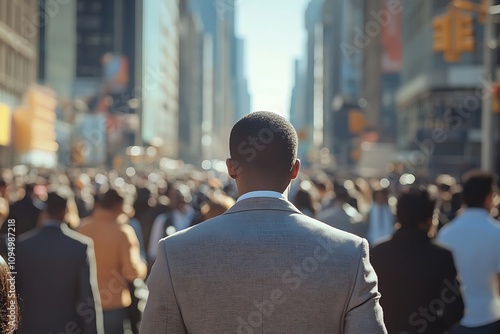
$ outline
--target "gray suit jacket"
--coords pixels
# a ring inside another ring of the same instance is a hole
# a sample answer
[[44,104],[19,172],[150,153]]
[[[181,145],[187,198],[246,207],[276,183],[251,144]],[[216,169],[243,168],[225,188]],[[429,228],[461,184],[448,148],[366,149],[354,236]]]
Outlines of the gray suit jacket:
[[302,214],[290,203],[281,199],[265,198],[250,198],[238,202],[224,214],[161,240],[158,247],[158,256],[148,280],[149,297],[144,313],[141,328],[141,334],[178,333],[316,333],[386,333],[377,287],[377,277],[369,261],[369,248],[366,240],[336,229]]

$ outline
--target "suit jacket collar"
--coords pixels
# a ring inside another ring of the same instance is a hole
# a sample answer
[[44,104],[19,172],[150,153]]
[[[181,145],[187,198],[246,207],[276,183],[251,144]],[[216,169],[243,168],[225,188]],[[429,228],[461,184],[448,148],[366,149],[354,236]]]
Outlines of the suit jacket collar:
[[293,204],[286,200],[274,198],[266,197],[257,197],[253,198],[244,199],[234,204],[225,214],[231,214],[241,212],[259,210],[287,211],[293,213],[302,214]]
[[400,242],[406,244],[410,243],[415,244],[421,244],[430,243],[431,239],[427,235],[427,233],[417,229],[418,228],[401,228],[395,232],[392,238],[395,241]]

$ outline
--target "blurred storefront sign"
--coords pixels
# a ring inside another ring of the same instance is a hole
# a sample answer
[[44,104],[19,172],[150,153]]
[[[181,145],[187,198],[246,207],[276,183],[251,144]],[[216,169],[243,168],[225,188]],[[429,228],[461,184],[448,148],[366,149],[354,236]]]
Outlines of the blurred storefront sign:
[[9,106],[5,104],[1,103],[0,104],[0,146],[9,146],[11,141],[11,112]]
[[15,109],[13,116],[14,120],[13,138],[14,146],[20,162],[26,164],[43,167],[54,167],[57,163],[57,157],[58,145],[56,141],[56,131],[55,127],[56,115],[55,110],[57,103],[55,92],[47,87],[39,86],[33,86],[27,92],[24,97],[24,104]]
[[73,164],[84,166],[96,166],[104,164],[106,160],[106,134],[107,120],[105,115],[99,114],[79,114],[76,119],[73,133],[72,148],[72,160]]

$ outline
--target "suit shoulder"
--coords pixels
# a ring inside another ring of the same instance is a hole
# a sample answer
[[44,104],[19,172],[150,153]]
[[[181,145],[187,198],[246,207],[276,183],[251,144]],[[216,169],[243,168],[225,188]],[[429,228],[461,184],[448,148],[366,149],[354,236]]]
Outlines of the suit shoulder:
[[375,256],[382,253],[382,254],[388,251],[391,251],[392,253],[392,250],[394,247],[392,239],[389,239],[378,244],[372,248],[371,247],[370,253]]
[[443,245],[438,243],[439,242],[432,241],[429,246],[435,254],[440,256],[443,257],[448,257],[453,258],[453,253],[450,249]]
[[89,246],[93,246],[93,242],[91,238],[84,235],[83,234],[76,231],[72,230],[68,227],[66,227],[62,229],[63,233],[63,234],[73,242],[76,244],[79,244],[86,247]]
[[126,223],[119,223],[121,224],[117,224],[119,230],[124,234],[126,234],[135,233],[133,228],[130,224]]
[[137,238],[136,232],[135,231],[133,227],[127,223],[122,223],[117,225],[118,227],[117,231],[119,234],[121,239],[128,242]]
[[218,216],[207,220],[178,232],[175,233],[161,240],[162,242],[164,241],[169,244],[178,242],[183,243],[193,239],[193,240],[201,236],[205,236],[211,233],[215,233],[220,225],[226,220],[220,216]]
[[38,236],[38,235],[41,231],[42,230],[38,227],[36,228],[24,233],[17,237],[17,242],[20,244],[24,244],[32,242],[33,239]]
[[312,230],[318,233],[323,233],[344,241],[347,242],[352,242],[358,245],[362,243],[363,238],[360,237],[352,233],[341,230],[337,228],[331,226],[321,221],[304,215],[305,216],[300,218],[309,224]]

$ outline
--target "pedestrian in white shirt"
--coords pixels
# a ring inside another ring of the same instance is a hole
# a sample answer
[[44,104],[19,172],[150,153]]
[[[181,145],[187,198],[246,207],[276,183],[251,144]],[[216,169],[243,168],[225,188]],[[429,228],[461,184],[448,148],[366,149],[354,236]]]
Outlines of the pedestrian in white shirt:
[[371,247],[373,247],[378,244],[389,239],[394,232],[395,228],[394,226],[395,218],[388,203],[388,193],[387,189],[378,189],[373,191],[373,204],[368,215],[368,229],[366,237]]
[[500,222],[494,219],[490,215],[493,197],[497,190],[496,183],[496,177],[492,174],[479,171],[471,171],[463,177],[463,197],[466,208],[463,213],[441,229],[438,235],[438,241],[452,251],[455,259],[457,270],[462,282],[465,305],[465,315],[453,333],[483,333],[487,334],[500,333]]

